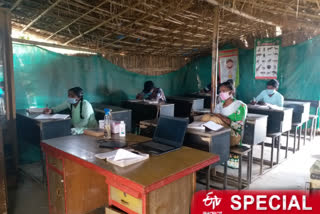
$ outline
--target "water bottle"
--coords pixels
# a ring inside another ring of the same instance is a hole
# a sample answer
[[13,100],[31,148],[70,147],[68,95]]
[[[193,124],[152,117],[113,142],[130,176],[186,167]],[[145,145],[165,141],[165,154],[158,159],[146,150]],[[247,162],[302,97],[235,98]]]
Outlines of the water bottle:
[[119,136],[121,137],[125,137],[126,135],[126,127],[124,121],[121,121],[119,127]]
[[111,121],[112,119],[111,114],[111,110],[109,109],[104,109],[105,113],[104,120],[104,137],[107,139],[111,139]]

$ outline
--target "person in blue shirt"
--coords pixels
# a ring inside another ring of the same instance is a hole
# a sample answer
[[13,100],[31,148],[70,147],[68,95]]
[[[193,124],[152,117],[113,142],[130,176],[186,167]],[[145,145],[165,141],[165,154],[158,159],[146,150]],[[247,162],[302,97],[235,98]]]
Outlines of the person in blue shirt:
[[272,105],[280,107],[283,107],[284,99],[284,97],[277,91],[279,87],[279,82],[276,80],[273,79],[267,82],[267,89],[262,91],[255,99],[254,105],[256,103],[262,105]]

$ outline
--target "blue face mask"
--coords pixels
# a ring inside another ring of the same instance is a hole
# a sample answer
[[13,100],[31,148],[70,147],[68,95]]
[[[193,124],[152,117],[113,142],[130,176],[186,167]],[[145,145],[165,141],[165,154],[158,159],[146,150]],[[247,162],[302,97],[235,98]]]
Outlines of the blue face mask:
[[4,91],[1,87],[0,89],[0,97],[3,97],[4,95]]
[[68,96],[67,102],[71,104],[76,104],[78,102],[76,98],[69,98]]
[[271,95],[275,93],[275,89],[268,89],[266,90],[268,95]]

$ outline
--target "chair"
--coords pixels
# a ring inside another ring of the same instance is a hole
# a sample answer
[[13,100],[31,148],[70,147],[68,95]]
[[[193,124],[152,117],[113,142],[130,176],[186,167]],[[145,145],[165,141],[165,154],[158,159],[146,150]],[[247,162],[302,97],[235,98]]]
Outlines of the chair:
[[[270,166],[270,168],[273,168],[274,162],[274,148],[277,146],[277,158],[276,162],[277,164],[279,163],[280,155],[280,149],[281,145],[280,140],[282,133],[280,132],[276,132],[278,133],[271,133],[267,134],[267,138],[268,137],[272,139],[271,148]],[[276,144],[277,142],[277,145]]]
[[[295,153],[295,151],[299,151],[300,149],[300,144],[301,140],[302,130],[303,123],[292,123],[292,129],[290,130],[294,130],[294,140],[293,153]],[[299,137],[298,141],[298,145],[296,143],[297,137]],[[299,136],[297,136],[297,135],[299,129]],[[296,145],[297,145],[297,149],[296,150]]]
[[[248,155],[251,151],[251,148],[248,147],[243,145],[237,145],[232,147],[231,146],[230,153],[232,153],[238,155],[239,155],[239,161],[238,178],[238,189],[241,190],[242,188],[242,159],[244,155],[247,155],[249,157],[251,155]],[[252,167],[252,163],[251,158],[248,158],[247,171],[247,178],[248,186],[249,186],[251,182],[250,179],[250,167]]]
[[[227,187],[227,161],[229,160],[230,152],[230,140],[229,138],[229,143],[222,144],[210,143],[209,148],[209,152],[211,153],[215,153],[215,151],[222,151],[224,152],[220,152],[220,161],[216,163],[211,165],[208,167],[207,176],[207,191],[211,186],[211,169],[217,166],[218,165],[224,165],[223,185],[223,189],[226,189]],[[223,140],[226,136],[226,135],[230,138],[230,132],[227,133],[223,135],[216,136],[214,140],[215,141]]]
[[309,120],[311,120],[310,135],[310,136],[309,140],[312,141],[315,137],[316,135],[317,123],[319,116],[319,106],[318,108],[317,106],[315,115],[311,114],[309,116]]

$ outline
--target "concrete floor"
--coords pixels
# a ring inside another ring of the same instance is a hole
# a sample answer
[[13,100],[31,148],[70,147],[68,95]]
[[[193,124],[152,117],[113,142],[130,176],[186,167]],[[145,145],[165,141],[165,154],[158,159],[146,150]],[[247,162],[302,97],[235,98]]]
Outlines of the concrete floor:
[[[262,189],[273,189],[271,190],[280,189],[305,189],[306,184],[309,180],[309,170],[316,159],[320,159],[320,137],[317,137],[311,144],[308,140],[306,146],[301,147],[300,151],[293,154],[289,151],[289,158],[278,165],[274,167],[271,171],[267,171],[264,175],[254,180],[249,189],[255,190]],[[22,175],[19,180],[17,189],[13,190],[9,190],[10,209],[9,214],[44,214],[48,213],[48,203],[47,199],[48,197],[47,193],[40,184],[37,183],[28,177]],[[255,163],[253,169],[253,174],[257,175],[259,171],[259,166]],[[254,150],[254,156],[260,156],[260,149],[258,145]],[[270,158],[270,148],[265,148],[265,157]],[[237,175],[237,171],[228,169],[228,174]],[[203,189],[204,185],[197,185],[197,189]],[[281,151],[281,159],[284,159],[284,151]],[[244,165],[243,176],[245,178],[246,169]],[[290,138],[290,146],[292,143],[294,139]],[[235,188],[229,185],[227,188],[232,189]],[[282,145],[286,139],[282,138]],[[267,165],[264,169],[268,169]],[[218,168],[217,171],[222,170]],[[243,164],[246,164],[245,160]]]

